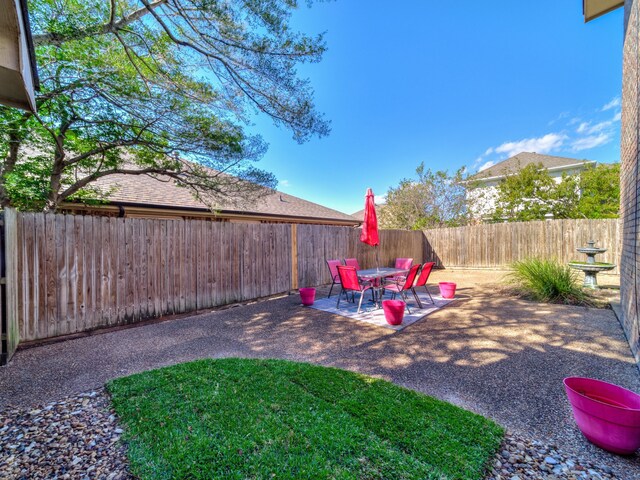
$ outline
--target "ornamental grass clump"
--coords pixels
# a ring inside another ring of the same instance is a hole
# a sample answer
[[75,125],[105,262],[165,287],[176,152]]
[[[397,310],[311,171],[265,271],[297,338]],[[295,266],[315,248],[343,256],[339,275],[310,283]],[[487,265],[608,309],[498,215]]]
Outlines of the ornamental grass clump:
[[508,277],[508,281],[516,288],[517,292],[526,297],[537,301],[579,305],[592,305],[590,295],[584,291],[580,285],[577,273],[567,265],[562,264],[556,260],[549,260],[532,258],[513,263],[511,266],[513,270]]

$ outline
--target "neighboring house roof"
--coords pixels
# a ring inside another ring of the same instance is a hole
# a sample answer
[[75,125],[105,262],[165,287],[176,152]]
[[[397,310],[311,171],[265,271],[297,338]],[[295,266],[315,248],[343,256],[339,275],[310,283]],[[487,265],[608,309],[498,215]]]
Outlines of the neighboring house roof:
[[362,209],[350,215],[354,218],[362,222],[363,220],[364,222],[364,209]]
[[0,0],[0,104],[35,112],[36,108],[34,90],[39,89],[35,55],[27,8],[27,0]]
[[572,167],[583,167],[589,164],[595,163],[596,161],[547,155],[530,152],[522,152],[516,155],[494,165],[470,177],[469,180],[478,180],[499,178],[516,173],[521,169],[530,164],[542,164],[543,168],[550,170],[559,170],[568,169]]
[[[351,216],[360,222],[363,222],[364,220],[364,209],[363,209],[351,214]],[[376,210],[381,206],[380,204],[376,204]]]
[[[107,203],[113,205],[155,208],[189,211],[210,212],[211,208],[204,203],[196,199],[188,188],[180,187],[172,180],[162,181],[146,175],[132,175],[117,174],[103,177],[91,185],[109,193]],[[346,224],[355,225],[359,223],[352,216],[294,196],[275,190],[253,204],[243,206],[218,204],[214,210],[222,216],[248,217],[285,218],[292,221],[296,219],[317,220],[321,223]]]

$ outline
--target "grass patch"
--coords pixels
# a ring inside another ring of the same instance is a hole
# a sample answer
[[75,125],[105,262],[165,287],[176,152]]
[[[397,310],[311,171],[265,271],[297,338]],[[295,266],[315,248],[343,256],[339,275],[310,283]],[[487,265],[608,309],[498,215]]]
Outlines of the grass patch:
[[504,431],[490,420],[447,403],[384,381],[342,370],[280,360],[230,359],[207,359],[146,372],[110,381],[107,386],[115,409],[125,427],[124,439],[127,444],[132,473],[143,479],[187,478],[192,479],[271,479],[329,478],[342,479],[480,479],[500,445]]
[[578,305],[593,306],[592,297],[581,286],[577,271],[555,260],[548,260],[533,258],[516,262],[511,265],[513,270],[507,277],[507,281],[515,288],[516,292],[525,297],[538,301]]

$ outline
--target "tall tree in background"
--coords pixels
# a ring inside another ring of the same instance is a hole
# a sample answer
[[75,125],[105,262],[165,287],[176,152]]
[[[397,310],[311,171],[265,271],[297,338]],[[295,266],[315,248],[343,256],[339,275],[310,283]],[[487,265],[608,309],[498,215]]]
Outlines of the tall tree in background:
[[276,124],[290,129],[298,142],[328,133],[328,124],[314,109],[309,81],[297,78],[296,67],[301,63],[319,61],[325,49],[322,35],[313,38],[291,30],[290,15],[297,6],[297,0],[249,0],[228,2],[193,0],[106,0],[91,2],[80,0],[31,0],[30,11],[41,83],[37,115],[0,107],[0,205],[31,209],[55,209],[64,200],[100,197],[91,187],[97,179],[114,174],[151,175],[175,181],[209,204],[222,197],[242,199],[258,191],[258,185],[274,186],[274,177],[252,165],[266,150],[262,139],[245,134],[245,127],[257,111],[270,116]]
[[444,171],[438,171],[434,172],[429,169],[425,170],[423,162],[416,169],[417,179],[403,179],[397,187],[389,189],[386,196],[386,203],[379,207],[379,220],[382,228],[410,229],[414,230],[447,226],[454,226],[464,224],[467,218],[467,213],[464,182],[464,167],[451,175]]
[[[553,213],[557,195],[557,185],[542,164],[529,164],[522,168],[515,174],[506,176],[497,187],[497,194],[495,198],[495,209],[492,216],[495,221],[527,221],[544,219],[549,215]],[[566,179],[562,179],[572,183],[563,185],[562,190],[567,193],[573,193],[576,199],[571,199],[569,208],[573,208],[577,199],[577,192],[574,182]]]
[[593,168],[593,166],[580,173],[579,180],[580,197],[576,207],[575,218],[618,218],[620,206],[620,163],[614,163],[612,164],[599,164]]
[[[551,218],[561,219],[566,218],[617,218],[619,210],[620,185],[619,178],[619,164],[602,164],[588,167],[577,175],[563,175],[560,182],[556,182],[541,164],[529,164],[515,174],[506,176],[498,186],[493,198],[495,209],[491,216],[493,221],[527,221]],[[476,195],[476,201],[487,201],[486,196]]]

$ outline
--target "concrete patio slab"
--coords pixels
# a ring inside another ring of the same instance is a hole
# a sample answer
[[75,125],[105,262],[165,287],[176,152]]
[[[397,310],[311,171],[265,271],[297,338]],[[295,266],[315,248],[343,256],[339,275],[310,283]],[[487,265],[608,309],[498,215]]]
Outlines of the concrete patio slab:
[[49,402],[71,394],[97,388],[109,379],[149,369],[205,357],[225,357],[229,356],[282,358],[339,367],[377,376],[456,404],[492,418],[513,431],[549,442],[577,455],[591,456],[632,478],[640,478],[640,456],[623,458],[608,454],[588,443],[575,427],[562,387],[562,379],[567,376],[584,376],[603,379],[640,393],[640,376],[619,323],[612,311],[569,306],[538,304],[505,297],[496,293],[495,284],[501,274],[497,272],[439,271],[432,276],[434,284],[441,280],[457,282],[459,299],[400,332],[396,332],[301,306],[298,294],[234,308],[87,337],[19,351],[9,366],[0,369],[0,407],[12,404],[26,406]]

